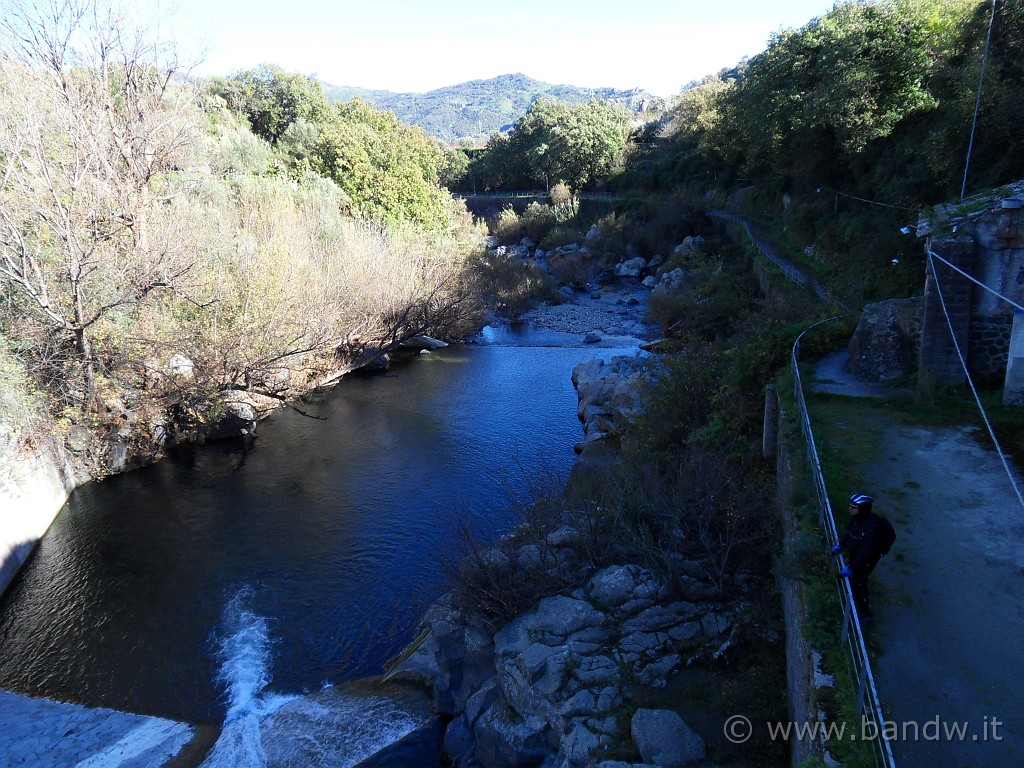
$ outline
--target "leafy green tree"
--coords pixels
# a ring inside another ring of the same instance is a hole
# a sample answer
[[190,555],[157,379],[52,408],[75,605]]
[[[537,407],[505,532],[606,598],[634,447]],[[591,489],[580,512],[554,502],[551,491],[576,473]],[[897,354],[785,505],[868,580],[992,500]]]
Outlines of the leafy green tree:
[[507,136],[499,134],[493,135],[475,169],[490,188],[525,186],[548,188],[555,183],[564,182],[577,189],[607,179],[620,167],[630,131],[631,114],[623,107],[600,101],[571,106],[548,99],[540,99],[534,103],[529,112],[519,120]]
[[273,144],[277,143],[292,124],[300,120],[316,126],[330,118],[331,108],[320,83],[313,78],[302,74],[286,72],[277,65],[262,64],[253,69],[241,71],[228,78],[216,77],[210,83],[211,92],[224,98],[231,110],[246,117],[254,133]]
[[441,147],[420,129],[402,125],[392,113],[374,109],[359,99],[336,105],[332,119],[323,123],[313,151],[312,163],[315,171],[335,181],[351,200],[356,210],[371,218],[393,221],[409,221],[432,228],[442,227],[447,223],[446,195],[437,182],[444,158]]

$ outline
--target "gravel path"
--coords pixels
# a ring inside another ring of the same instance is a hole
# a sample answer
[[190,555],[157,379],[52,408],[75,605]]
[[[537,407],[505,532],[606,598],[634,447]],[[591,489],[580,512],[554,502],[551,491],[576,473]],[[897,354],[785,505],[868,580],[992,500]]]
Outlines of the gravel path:
[[[1021,764],[1024,759],[1024,701],[1019,688],[1024,664],[1024,513],[997,456],[982,446],[963,428],[911,429],[890,426],[885,430],[884,449],[865,470],[866,487],[874,488],[879,510],[893,517],[900,537],[893,552],[879,567],[875,582],[884,585],[874,635],[880,647],[875,668],[880,690],[892,721],[919,723],[921,731],[893,744],[899,767],[964,766],[990,768]],[[928,738],[923,726],[937,719],[944,725],[963,722],[970,729],[963,738],[940,733],[937,739]]]

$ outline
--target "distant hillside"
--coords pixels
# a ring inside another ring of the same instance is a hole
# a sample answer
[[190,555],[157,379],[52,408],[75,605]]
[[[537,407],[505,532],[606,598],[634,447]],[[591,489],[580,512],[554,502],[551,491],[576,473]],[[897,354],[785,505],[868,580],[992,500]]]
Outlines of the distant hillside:
[[663,111],[666,101],[639,89],[621,90],[610,88],[589,89],[566,85],[551,85],[520,74],[508,74],[485,80],[475,80],[422,93],[398,93],[343,86],[324,85],[328,98],[333,101],[343,101],[358,97],[377,108],[393,111],[402,122],[422,127],[427,133],[445,142],[453,143],[462,138],[484,141],[496,130],[506,130],[528,111],[530,106],[538,97],[545,96],[571,104],[588,102],[594,99],[610,101],[627,107],[635,113]]

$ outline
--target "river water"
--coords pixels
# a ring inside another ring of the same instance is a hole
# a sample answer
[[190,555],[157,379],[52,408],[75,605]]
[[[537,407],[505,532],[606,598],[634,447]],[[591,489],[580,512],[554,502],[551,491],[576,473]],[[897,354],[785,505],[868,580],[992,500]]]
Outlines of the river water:
[[510,499],[524,499],[536,478],[563,485],[574,459],[573,444],[582,438],[570,373],[583,360],[637,352],[635,347],[585,348],[575,336],[487,329],[482,344],[455,346],[400,364],[384,376],[346,378],[319,403],[306,406],[325,420],[311,420],[288,410],[261,423],[257,440],[246,446],[237,441],[179,450],[155,465],[78,489],[0,603],[0,690],[218,725],[246,694],[287,698],[381,671],[381,664],[411,639],[418,617],[441,589],[443,556],[455,552],[454,517],[467,516],[484,537],[495,538],[511,526]]

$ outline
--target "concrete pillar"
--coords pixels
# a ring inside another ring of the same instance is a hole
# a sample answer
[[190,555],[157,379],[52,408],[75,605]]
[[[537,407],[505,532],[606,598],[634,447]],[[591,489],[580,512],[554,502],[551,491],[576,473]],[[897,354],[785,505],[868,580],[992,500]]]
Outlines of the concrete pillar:
[[[933,270],[933,260],[929,259],[925,289],[925,302],[919,363],[919,383],[925,377],[930,377],[934,384],[941,387],[963,385],[966,379],[957,351],[958,344],[966,359],[972,308],[972,283],[947,265],[935,259],[934,266],[938,271],[938,284],[941,288],[941,300]],[[973,242],[955,241],[931,241],[932,250],[969,274],[973,274],[975,248]],[[952,325],[952,336],[946,317],[947,311]],[[952,341],[955,335],[957,345]]]
[[1003,405],[1024,407],[1024,311],[1015,310],[1013,320],[1006,374],[1004,384]]

